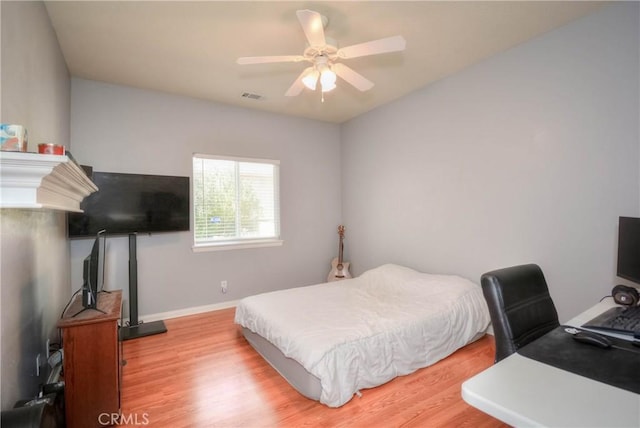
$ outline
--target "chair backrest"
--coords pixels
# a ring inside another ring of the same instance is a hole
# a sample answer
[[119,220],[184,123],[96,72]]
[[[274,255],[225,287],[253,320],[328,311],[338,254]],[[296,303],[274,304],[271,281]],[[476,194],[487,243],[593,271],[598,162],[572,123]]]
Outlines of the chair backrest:
[[544,335],[559,325],[557,311],[549,293],[546,281],[540,267],[534,264],[528,264],[496,270],[482,274],[481,283],[484,296],[487,302],[494,331],[496,346],[495,363],[515,352],[521,347]]

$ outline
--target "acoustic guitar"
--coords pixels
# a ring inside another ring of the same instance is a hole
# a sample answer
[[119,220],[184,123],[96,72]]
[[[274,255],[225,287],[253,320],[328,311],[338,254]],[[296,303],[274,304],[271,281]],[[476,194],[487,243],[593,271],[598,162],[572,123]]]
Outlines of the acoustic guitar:
[[338,226],[339,242],[339,248],[338,257],[333,259],[331,263],[332,267],[327,279],[328,282],[340,280],[350,278],[352,277],[349,271],[349,262],[343,261],[343,249],[344,231],[345,229],[343,225]]

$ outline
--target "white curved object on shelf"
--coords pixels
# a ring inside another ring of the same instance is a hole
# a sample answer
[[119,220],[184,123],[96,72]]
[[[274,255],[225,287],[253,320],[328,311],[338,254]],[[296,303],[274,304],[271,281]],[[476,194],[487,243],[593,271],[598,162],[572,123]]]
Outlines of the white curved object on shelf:
[[45,208],[68,211],[81,212],[80,203],[85,197],[98,190],[97,186],[88,178],[82,169],[66,155],[56,155],[20,152],[0,152],[0,208]]

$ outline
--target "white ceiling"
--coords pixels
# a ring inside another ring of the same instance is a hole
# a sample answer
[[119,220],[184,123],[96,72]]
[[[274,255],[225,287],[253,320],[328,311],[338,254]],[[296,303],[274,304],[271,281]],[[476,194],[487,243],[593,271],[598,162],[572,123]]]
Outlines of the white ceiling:
[[[508,2],[482,1],[364,1],[310,2],[270,1],[247,2],[243,1],[46,1],[46,6],[70,72],[72,76],[183,95],[227,104],[338,123],[348,120],[529,39],[594,11],[603,2],[519,1]],[[325,103],[321,102],[320,92],[304,91],[299,97],[285,97],[284,93],[308,63],[304,62],[238,66],[235,61],[240,56],[299,55],[305,48],[305,37],[295,13],[299,9],[311,9],[319,12],[330,19],[324,33],[344,46],[395,35],[403,35],[408,47],[402,52],[345,60],[349,66],[376,84],[371,90],[362,93],[339,79],[335,90],[325,95]],[[260,100],[242,97],[243,92],[260,95]]]

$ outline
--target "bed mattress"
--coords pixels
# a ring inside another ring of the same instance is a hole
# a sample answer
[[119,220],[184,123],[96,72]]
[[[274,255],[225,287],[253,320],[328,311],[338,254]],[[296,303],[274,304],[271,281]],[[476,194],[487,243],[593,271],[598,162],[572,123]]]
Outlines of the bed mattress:
[[255,350],[291,385],[299,392],[303,395],[313,400],[319,401],[322,389],[320,379],[310,373],[299,363],[293,359],[287,357],[277,348],[266,339],[246,328],[242,328],[243,335]]
[[[481,336],[489,325],[489,316],[480,286],[458,276],[425,274],[398,265],[385,265],[366,272],[357,278],[267,293],[242,299],[236,310],[236,322],[242,326],[250,343],[300,392],[331,407],[342,406],[362,389],[378,386],[398,376],[408,374],[434,363]],[[297,367],[298,372],[289,373],[291,367]],[[264,338],[274,349],[262,343]]]

